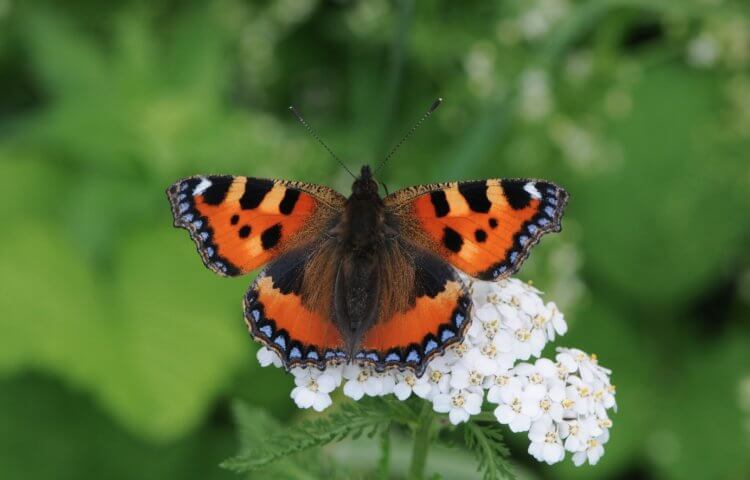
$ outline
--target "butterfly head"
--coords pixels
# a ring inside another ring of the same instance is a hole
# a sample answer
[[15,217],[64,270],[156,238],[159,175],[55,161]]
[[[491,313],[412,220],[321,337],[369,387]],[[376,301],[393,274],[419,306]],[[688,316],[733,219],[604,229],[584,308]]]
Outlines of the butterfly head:
[[372,174],[371,168],[367,165],[364,165],[361,170],[360,176],[355,179],[352,188],[352,193],[356,195],[378,195],[379,187]]

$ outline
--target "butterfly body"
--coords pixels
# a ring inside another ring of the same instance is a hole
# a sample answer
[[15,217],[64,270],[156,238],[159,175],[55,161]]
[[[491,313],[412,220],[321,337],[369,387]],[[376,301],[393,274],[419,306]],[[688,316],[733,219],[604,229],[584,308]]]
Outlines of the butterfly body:
[[471,305],[468,290],[458,271],[480,279],[501,280],[515,272],[544,232],[558,231],[567,193],[550,182],[523,179],[444,183],[411,187],[382,197],[369,167],[363,167],[348,199],[326,187],[298,182],[227,176],[198,176],[181,180],[167,190],[177,226],[188,229],[206,266],[222,275],[236,276],[265,265],[244,298],[245,319],[254,338],[278,353],[287,367],[310,365],[322,368],[329,364],[354,361],[372,365],[378,370],[393,367],[423,372],[428,360],[464,337]]

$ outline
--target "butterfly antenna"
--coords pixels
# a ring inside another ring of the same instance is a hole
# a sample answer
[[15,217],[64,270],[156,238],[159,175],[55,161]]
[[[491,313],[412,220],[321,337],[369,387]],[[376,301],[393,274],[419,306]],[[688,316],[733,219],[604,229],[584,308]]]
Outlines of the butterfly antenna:
[[421,125],[442,103],[443,99],[438,97],[431,105],[427,111],[419,120],[402,138],[390,152],[386,156],[376,168],[374,169],[373,174],[380,170],[396,152],[406,140],[412,136]]
[[312,137],[317,140],[318,143],[323,146],[334,159],[354,178],[358,178],[351,171],[335,154],[304,119],[294,106],[290,106],[289,109],[290,111],[295,117],[305,128]]

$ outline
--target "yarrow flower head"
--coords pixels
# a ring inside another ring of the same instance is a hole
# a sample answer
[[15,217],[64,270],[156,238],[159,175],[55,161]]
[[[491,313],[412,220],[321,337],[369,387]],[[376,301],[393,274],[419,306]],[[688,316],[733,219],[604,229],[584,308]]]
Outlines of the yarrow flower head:
[[[513,432],[527,434],[529,441],[528,453],[539,461],[553,464],[562,460],[569,451],[575,465],[596,464],[603,454],[612,424],[608,412],[616,411],[615,388],[610,381],[611,371],[599,365],[597,357],[576,349],[558,347],[554,359],[540,356],[547,343],[567,332],[565,318],[553,302],[544,303],[538,290],[514,278],[498,282],[469,281],[473,307],[464,339],[430,361],[421,377],[409,370],[390,370],[380,373],[368,366],[354,363],[328,367],[324,370],[298,367],[291,369],[296,385],[290,395],[299,407],[322,411],[332,404],[331,393],[343,384],[343,393],[354,400],[391,394],[401,401],[415,396],[430,402],[434,411],[447,414],[449,421],[456,426],[481,413],[483,404],[493,413],[498,423],[505,425]],[[260,365],[282,367],[282,363],[275,352],[262,347],[257,356]]]

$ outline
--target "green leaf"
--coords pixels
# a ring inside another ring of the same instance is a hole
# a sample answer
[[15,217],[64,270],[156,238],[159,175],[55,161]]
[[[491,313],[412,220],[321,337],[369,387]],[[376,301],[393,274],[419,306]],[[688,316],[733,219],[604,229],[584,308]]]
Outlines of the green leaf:
[[[287,428],[282,432],[265,438],[261,445],[254,445],[234,457],[223,462],[221,466],[239,473],[257,470],[285,457],[307,450],[340,441],[346,438],[356,438],[366,433],[377,433],[390,421],[390,413],[385,404],[375,401],[348,402],[337,411],[326,417],[315,420],[309,420]],[[241,431],[248,431],[249,427],[241,425]],[[243,420],[242,416],[237,420]]]
[[714,74],[689,74],[684,67],[665,65],[645,70],[639,83],[634,88],[632,113],[624,119],[612,122],[610,139],[622,148],[621,160],[610,163],[605,172],[588,177],[581,177],[569,187],[572,192],[570,211],[584,228],[583,240],[587,269],[597,281],[602,281],[652,308],[673,309],[689,300],[715,280],[744,247],[743,239],[750,229],[750,217],[745,213],[750,207],[750,198],[747,194],[747,160],[744,148],[730,149],[722,139],[724,135],[720,114],[724,101],[721,95],[721,80]]
[[474,422],[468,422],[464,428],[464,436],[466,445],[474,452],[479,463],[477,470],[481,472],[483,480],[514,479],[515,476],[507,460],[510,453],[504,443],[502,434],[499,425],[491,423],[481,425]]

